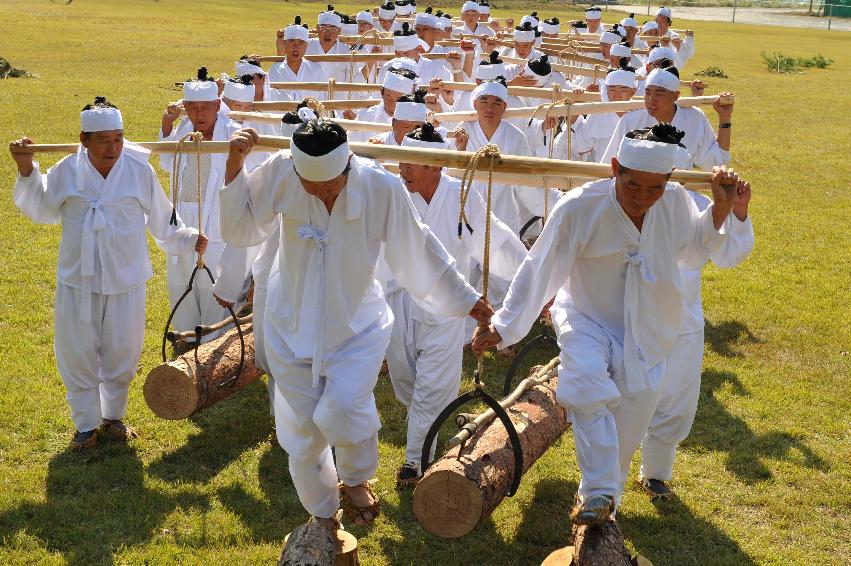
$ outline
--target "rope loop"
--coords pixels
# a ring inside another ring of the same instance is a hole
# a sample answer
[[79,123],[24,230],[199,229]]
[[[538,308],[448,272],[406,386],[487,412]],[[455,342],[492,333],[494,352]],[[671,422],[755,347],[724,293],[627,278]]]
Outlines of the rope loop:
[[[184,148],[190,143],[194,144],[196,159],[196,190],[198,221],[198,228],[200,233],[203,233],[202,218],[202,199],[201,176],[201,151],[202,143],[204,138],[203,133],[196,131],[192,131],[182,136],[177,142],[176,152],[173,155],[171,179],[173,212],[170,224],[177,226],[177,210],[178,198],[182,184],[181,179],[180,168],[185,150]],[[203,256],[203,252],[198,252],[197,267],[204,268]]]

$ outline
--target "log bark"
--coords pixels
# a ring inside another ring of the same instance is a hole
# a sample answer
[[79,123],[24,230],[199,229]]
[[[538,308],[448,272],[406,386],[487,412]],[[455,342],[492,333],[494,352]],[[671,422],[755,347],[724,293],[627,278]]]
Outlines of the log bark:
[[[336,531],[333,536],[312,518],[307,523],[296,527],[291,534],[287,535],[284,540],[284,548],[278,562],[279,566],[302,565],[308,565],[359,566],[358,549],[358,542],[356,537],[350,533],[341,529]],[[327,545],[329,540],[333,546],[329,549]]]
[[151,410],[159,417],[172,420],[187,418],[203,409],[212,405],[240,390],[258,378],[263,372],[254,365],[254,344],[253,325],[243,326],[245,349],[244,366],[239,378],[232,386],[218,387],[236,374],[240,359],[240,343],[235,327],[218,338],[198,347],[198,366],[192,349],[172,361],[161,364],[151,370],[146,379],[143,390],[146,402]]
[[[444,538],[455,538],[467,534],[489,516],[502,500],[513,480],[514,458],[507,432],[501,421],[496,420],[465,445],[459,454],[460,446],[450,450],[429,467],[413,493],[413,511],[418,522],[428,532]],[[565,431],[568,425],[565,411],[556,400],[557,375],[550,380],[527,390],[508,410],[519,436],[523,455],[523,474],[527,471]]]
[[572,531],[574,554],[574,566],[633,566],[633,560],[625,546],[622,532],[614,520],[609,520],[599,526],[588,527],[584,525],[574,525]]

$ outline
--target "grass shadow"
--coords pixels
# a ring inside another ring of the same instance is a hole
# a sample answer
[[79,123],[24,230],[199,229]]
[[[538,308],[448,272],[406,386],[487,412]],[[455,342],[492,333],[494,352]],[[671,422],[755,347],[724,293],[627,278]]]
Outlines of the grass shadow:
[[696,515],[680,500],[675,497],[657,506],[657,515],[634,515],[618,514],[618,521],[626,538],[638,552],[655,564],[699,564],[703,565],[724,564],[735,564],[739,566],[748,566],[756,564],[755,560],[743,550],[739,544],[710,522]]
[[5,539],[11,539],[18,532],[39,538],[50,551],[61,553],[66,563],[73,566],[87,566],[93,564],[113,564],[113,553],[124,547],[141,544],[149,540],[167,515],[176,507],[209,509],[209,500],[204,496],[185,494],[173,497],[145,487],[143,466],[134,448],[127,444],[111,443],[83,453],[67,450],[53,457],[48,464],[45,492],[46,500],[42,503],[27,502],[0,515],[0,531]]
[[799,460],[804,465],[812,469],[827,470],[827,463],[800,439],[788,433],[775,431],[757,435],[743,419],[730,413],[716,397],[715,392],[725,385],[731,386],[735,393],[740,395],[748,393],[736,375],[725,371],[705,370],[702,375],[700,396],[696,418],[689,437],[681,444],[685,448],[697,446],[713,451],[727,452],[725,467],[743,482],[750,484],[771,479],[773,474],[763,461],[767,458],[778,460]]
[[743,357],[742,353],[734,348],[735,345],[743,341],[749,344],[759,344],[763,341],[750,331],[746,324],[736,321],[723,321],[717,324],[705,319],[705,342],[709,345],[710,349],[721,356],[738,358]]
[[201,430],[190,436],[185,444],[148,465],[147,472],[155,477],[168,481],[182,481],[200,483],[208,482],[248,448],[267,439],[273,427],[273,421],[268,412],[268,393],[263,379],[258,379],[234,395],[189,418]]

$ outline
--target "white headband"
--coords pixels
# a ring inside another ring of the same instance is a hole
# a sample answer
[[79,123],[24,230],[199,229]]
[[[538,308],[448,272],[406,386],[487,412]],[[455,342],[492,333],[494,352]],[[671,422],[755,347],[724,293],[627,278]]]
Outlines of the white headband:
[[339,15],[335,13],[330,11],[320,12],[318,19],[318,25],[331,25],[337,27],[341,27],[342,23],[342,19]]
[[655,23],[657,22],[646,22],[643,26],[643,32],[651,31],[652,30],[657,30],[658,32],[658,24]]
[[[414,139],[406,135],[400,145],[403,147],[411,147],[431,149],[448,149],[448,144],[446,141],[442,142],[433,142]],[[403,158],[400,162],[404,162]]]
[[294,143],[290,143],[290,152],[296,172],[301,178],[315,182],[323,182],[333,179],[341,174],[348,164],[350,152],[348,143],[345,142],[325,155],[317,156],[312,156],[305,153]]
[[345,24],[341,24],[341,30],[342,28],[341,34],[347,36],[359,36],[358,25],[357,23],[347,23]]
[[383,8],[379,8],[379,19],[386,20],[393,20],[396,15],[396,9],[388,10]]
[[619,35],[613,32],[609,31],[605,31],[601,36],[600,43],[607,44],[615,44],[620,42],[623,38]]
[[382,84],[384,89],[405,94],[412,93],[416,84],[414,80],[393,72],[389,71],[385,73]]
[[673,62],[676,57],[676,53],[673,49],[666,47],[656,47],[650,51],[647,59],[647,63],[654,63],[666,58]]
[[536,73],[529,65],[530,61],[527,61],[526,65],[522,74],[526,76],[530,76],[536,79],[538,87],[541,87],[548,83],[550,78],[552,74],[552,70],[551,72],[545,75],[541,75]]
[[621,86],[631,88],[635,88],[635,84],[636,76],[634,72],[621,69],[618,69],[607,74],[605,78],[605,86]]
[[656,68],[647,77],[645,84],[645,88],[652,86],[657,86],[673,92],[677,92],[680,91],[680,81],[678,77],[664,69],[660,69]]
[[670,174],[674,167],[678,145],[644,140],[640,140],[624,137],[620,144],[617,155],[617,162],[625,168],[652,173],[665,174]]
[[423,25],[428,27],[437,28],[437,18],[432,14],[426,13],[424,12],[416,14],[414,22],[415,26],[419,25]]
[[427,109],[426,104],[414,102],[397,102],[394,113],[393,118],[397,120],[419,122],[423,123],[427,121]]
[[461,12],[474,11],[478,13],[479,11],[479,5],[475,2],[468,0],[462,5]]
[[483,96],[489,96],[487,95],[495,96],[507,103],[508,101],[508,91],[506,86],[496,81],[486,81],[477,86],[472,92],[471,96],[471,100],[475,100]]
[[490,14],[490,6],[488,5],[479,5],[478,8],[478,12],[481,14]]
[[515,29],[513,36],[514,41],[520,43],[535,42],[535,30],[530,30],[528,31]]
[[638,28],[638,24],[636,20],[633,18],[628,17],[621,20],[620,24],[625,27],[629,27]]
[[186,81],[183,86],[183,100],[187,102],[203,102],[214,101],[218,99],[218,85],[212,81]]
[[401,16],[408,15],[414,13],[414,8],[408,4],[403,5],[396,5],[396,11],[395,9],[397,15],[403,15]]
[[536,17],[529,15],[527,15],[522,17],[520,22],[520,26],[523,26],[527,21],[530,22],[533,28],[537,28],[540,22]]
[[610,55],[618,57],[631,57],[632,53],[630,48],[628,46],[618,43],[612,45],[610,49]]
[[237,76],[241,76],[247,74],[253,75],[258,74],[266,75],[266,72],[260,67],[256,65],[243,61],[236,61],[235,66]]
[[489,80],[497,78],[499,76],[506,77],[506,69],[504,63],[499,63],[495,64],[480,64],[476,67],[474,79],[485,80]]
[[408,57],[395,57],[389,61],[386,65],[389,70],[395,68],[408,70],[418,75],[418,66],[417,62],[412,59]]
[[253,85],[246,85],[239,83],[229,81],[225,81],[223,93],[222,97],[238,102],[254,102],[255,88]]
[[670,19],[672,16],[672,11],[668,8],[664,7],[660,7],[656,13],[656,16],[664,16]]
[[364,22],[368,23],[372,25],[374,24],[374,20],[372,15],[370,12],[363,10],[365,11],[358,12],[356,16],[356,22]]
[[550,24],[544,21],[540,23],[539,29],[542,33],[551,34],[556,34],[560,32],[560,24]]
[[94,132],[114,130],[124,130],[121,113],[117,108],[106,108],[95,108],[81,112],[81,131],[89,133]]
[[590,9],[585,11],[586,20],[587,19],[594,19],[598,20],[601,19],[602,15],[602,11],[597,8],[593,8],[595,9]]
[[290,25],[285,28],[284,33],[284,40],[300,40],[305,42],[309,41],[309,30],[301,25]]
[[394,51],[404,52],[416,49],[419,45],[419,40],[418,36],[414,34],[415,35],[399,36],[394,36],[393,41]]

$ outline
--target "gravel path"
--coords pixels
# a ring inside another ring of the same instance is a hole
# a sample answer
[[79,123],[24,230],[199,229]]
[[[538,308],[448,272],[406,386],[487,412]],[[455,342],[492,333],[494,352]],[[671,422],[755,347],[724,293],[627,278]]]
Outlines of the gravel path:
[[[801,10],[761,8],[736,8],[736,23],[742,23],[827,30],[828,24],[828,18],[802,15]],[[673,10],[675,23],[674,27],[679,27],[676,23],[676,17],[694,20],[725,21],[730,22],[732,15],[732,7],[697,7],[675,6]],[[634,12],[640,23],[647,18],[647,4],[643,5],[609,5],[608,10],[627,12]],[[840,31],[851,31],[851,18],[840,18],[834,17],[831,22],[831,30]],[[651,9],[651,15],[656,13],[657,6],[653,5]]]

